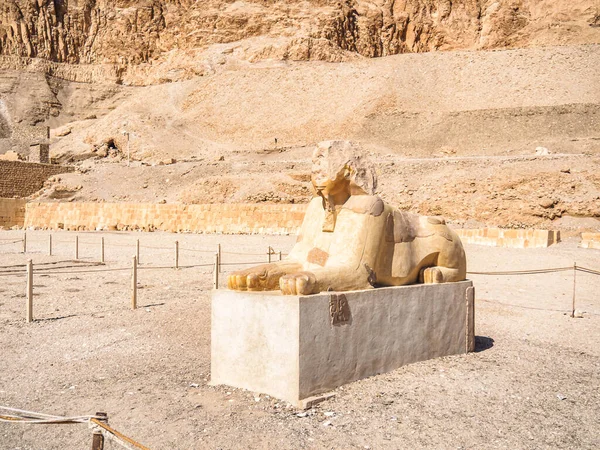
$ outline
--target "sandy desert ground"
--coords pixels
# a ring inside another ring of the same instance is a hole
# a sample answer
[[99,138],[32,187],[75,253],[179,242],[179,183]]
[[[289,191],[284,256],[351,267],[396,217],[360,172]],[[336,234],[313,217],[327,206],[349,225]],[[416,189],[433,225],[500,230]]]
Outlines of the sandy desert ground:
[[[0,405],[60,415],[75,415],[106,411],[112,426],[153,449],[217,449],[276,448],[285,449],[511,448],[528,449],[551,448],[595,449],[600,446],[600,391],[597,384],[600,371],[600,276],[577,274],[577,309],[583,312],[583,318],[569,318],[573,288],[572,271],[524,276],[471,275],[477,290],[477,352],[417,363],[336,389],[334,398],[304,413],[267,396],[232,388],[210,386],[210,298],[212,275],[210,266],[173,270],[150,267],[174,265],[174,240],[181,242],[180,265],[211,264],[217,244],[221,243],[224,262],[265,261],[268,246],[285,253],[295,241],[293,236],[244,236],[117,233],[80,233],[80,262],[73,262],[75,233],[53,232],[54,257],[47,256],[48,231],[29,231],[27,255],[19,253],[20,243],[0,245],[0,374]],[[577,248],[577,239],[571,239],[546,249],[508,249],[466,245],[470,271],[495,271],[570,266],[574,263],[600,270],[600,251]],[[21,450],[82,449],[91,447],[91,434],[86,425],[16,425],[0,424],[0,448]],[[8,274],[31,257],[35,263],[35,323],[24,322],[25,278]],[[130,265],[136,239],[140,239],[139,310],[130,310]],[[106,239],[106,266],[98,267],[100,235]],[[2,231],[0,239],[20,239],[22,231]],[[120,268],[125,270],[93,273],[86,271]]]

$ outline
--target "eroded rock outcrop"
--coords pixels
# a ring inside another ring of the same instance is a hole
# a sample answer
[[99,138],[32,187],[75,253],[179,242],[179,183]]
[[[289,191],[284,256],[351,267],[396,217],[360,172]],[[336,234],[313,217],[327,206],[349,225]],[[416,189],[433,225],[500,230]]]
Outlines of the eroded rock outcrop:
[[[115,65],[117,78],[122,77],[129,67],[142,64],[159,65],[166,75],[174,66],[180,71],[174,78],[184,78],[202,73],[204,69],[180,70],[182,65],[207,57],[203,52],[207,50],[251,61],[269,58],[279,59],[340,61],[356,56],[375,57],[407,52],[422,52],[436,50],[491,48],[545,44],[600,42],[600,29],[595,25],[600,12],[595,0],[344,0],[275,1],[249,0],[242,1],[214,0],[195,2],[188,0],[82,0],[78,1],[22,0],[1,0],[0,5],[0,55],[24,58],[39,58],[56,63]],[[152,78],[149,83],[161,80]]]

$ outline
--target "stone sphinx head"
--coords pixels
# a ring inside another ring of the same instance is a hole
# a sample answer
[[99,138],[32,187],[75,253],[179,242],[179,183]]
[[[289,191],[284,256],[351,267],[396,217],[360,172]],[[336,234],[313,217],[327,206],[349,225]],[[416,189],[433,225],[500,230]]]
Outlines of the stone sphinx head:
[[312,166],[311,181],[316,194],[323,198],[325,207],[331,207],[337,204],[342,204],[352,195],[373,195],[377,185],[375,171],[371,164],[360,155],[360,148],[356,144],[346,141],[325,141],[317,144],[312,157]]

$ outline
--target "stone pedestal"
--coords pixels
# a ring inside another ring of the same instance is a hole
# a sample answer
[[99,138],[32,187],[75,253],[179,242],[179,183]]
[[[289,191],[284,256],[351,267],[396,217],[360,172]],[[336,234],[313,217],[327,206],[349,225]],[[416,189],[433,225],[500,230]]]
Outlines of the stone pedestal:
[[307,398],[326,392],[346,383],[395,369],[403,365],[442,356],[464,353],[474,350],[474,291],[471,280],[455,283],[393,287],[338,293],[323,293],[307,296],[284,296],[276,292],[237,292],[226,290],[213,291],[212,302],[211,383],[228,385],[270,395],[303,407]]

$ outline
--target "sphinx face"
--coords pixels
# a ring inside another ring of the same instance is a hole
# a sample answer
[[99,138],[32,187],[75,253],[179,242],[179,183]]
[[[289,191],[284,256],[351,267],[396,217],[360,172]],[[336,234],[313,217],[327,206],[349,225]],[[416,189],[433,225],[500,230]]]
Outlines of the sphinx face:
[[347,171],[344,167],[340,168],[331,167],[327,149],[318,147],[313,155],[311,178],[312,184],[316,194],[327,200],[337,203],[337,199],[345,201],[349,190],[349,181],[347,178]]

